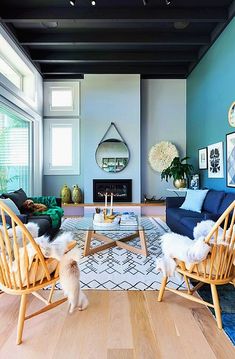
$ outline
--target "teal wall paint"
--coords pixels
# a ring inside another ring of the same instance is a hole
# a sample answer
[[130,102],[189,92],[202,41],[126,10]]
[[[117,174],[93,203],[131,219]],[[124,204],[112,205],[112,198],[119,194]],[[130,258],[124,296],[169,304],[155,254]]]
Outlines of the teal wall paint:
[[207,174],[207,170],[200,170],[201,186],[216,189],[226,190],[228,192],[234,192],[235,189],[226,186],[226,134],[235,131],[235,128],[228,125],[227,115],[230,105],[235,99],[235,48],[234,44],[235,34],[235,20],[234,18],[187,79],[187,124],[186,128],[187,134],[187,154],[190,158],[195,168],[195,172],[198,172],[198,149],[208,146],[208,145],[222,141],[224,145],[224,179],[210,179]]

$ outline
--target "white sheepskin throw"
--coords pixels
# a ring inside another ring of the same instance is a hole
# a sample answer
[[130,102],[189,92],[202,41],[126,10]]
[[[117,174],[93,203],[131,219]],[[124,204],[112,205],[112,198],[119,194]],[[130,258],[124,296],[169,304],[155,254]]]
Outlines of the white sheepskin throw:
[[165,276],[170,276],[174,275],[175,271],[176,265],[175,259],[185,262],[187,270],[194,263],[198,263],[206,258],[210,250],[210,246],[204,242],[204,237],[201,237],[197,240],[191,240],[190,238],[174,233],[165,233],[161,238],[161,243],[163,258],[157,259],[156,266],[157,271],[161,270]]

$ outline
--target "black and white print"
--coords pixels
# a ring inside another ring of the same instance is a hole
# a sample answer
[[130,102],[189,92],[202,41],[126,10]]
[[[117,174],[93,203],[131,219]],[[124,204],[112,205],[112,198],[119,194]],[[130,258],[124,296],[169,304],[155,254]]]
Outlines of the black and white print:
[[220,142],[215,144],[211,145],[208,146],[208,177],[211,178],[224,178],[224,174],[223,155],[223,142]]

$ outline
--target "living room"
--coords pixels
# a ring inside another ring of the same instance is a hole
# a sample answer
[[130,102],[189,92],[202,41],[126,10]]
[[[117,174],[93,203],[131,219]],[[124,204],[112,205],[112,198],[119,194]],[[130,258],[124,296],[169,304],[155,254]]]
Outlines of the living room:
[[[234,68],[235,2],[230,0],[216,1],[157,0],[141,1],[28,1],[22,4],[14,0],[2,0],[0,7],[0,199],[1,211],[0,251],[0,303],[1,323],[0,358],[44,357],[97,358],[154,358],[189,357],[233,358],[235,353],[234,269],[235,243],[234,219],[235,191]],[[80,275],[75,284],[81,294],[79,308],[64,303],[69,296],[65,289],[68,282],[62,269],[66,258],[71,258]],[[200,243],[203,231],[202,250],[210,250],[208,257],[192,262],[195,267],[185,267],[181,245],[186,235],[189,247]],[[188,164],[187,183],[176,187],[174,172],[166,172],[174,159],[180,157],[180,166]],[[176,251],[168,263],[166,251],[169,237],[176,244],[169,249]],[[173,258],[178,258],[182,263],[174,262],[174,275],[168,270]],[[63,257],[58,243],[64,241]],[[46,234],[50,238],[45,249]],[[206,260],[211,267],[207,274]],[[200,222],[205,225],[198,231]]]

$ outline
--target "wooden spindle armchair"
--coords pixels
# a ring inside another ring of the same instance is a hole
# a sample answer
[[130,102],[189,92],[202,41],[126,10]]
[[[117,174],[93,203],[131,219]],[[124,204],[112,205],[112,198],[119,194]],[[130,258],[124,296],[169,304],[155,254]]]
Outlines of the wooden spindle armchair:
[[[185,263],[176,259],[177,265],[176,271],[183,275],[188,289],[187,292],[172,289],[166,287],[168,278],[164,276],[158,296],[158,302],[162,301],[165,289],[166,289],[185,298],[205,305],[214,308],[217,322],[218,328],[222,330],[222,323],[220,305],[216,286],[231,283],[235,285],[234,279],[235,277],[235,220],[235,200],[230,205],[217,221],[205,239],[205,242],[210,245],[211,250],[207,258],[200,263],[191,265],[187,269]],[[194,292],[206,283],[210,284],[213,302],[213,304],[204,301],[197,297],[193,296]],[[189,277],[199,282],[193,289],[190,288]]]
[[[21,299],[18,322],[17,335],[17,344],[21,344],[24,324],[24,321],[49,310],[65,302],[68,298],[64,298],[52,303],[52,298],[56,283],[59,279],[59,263],[56,259],[44,257],[41,250],[23,223],[18,218],[10,208],[0,201],[0,212],[2,224],[0,231],[0,290],[8,294],[20,295]],[[46,304],[43,308],[27,316],[26,315],[27,294],[32,294]],[[51,284],[51,289],[49,293],[48,299],[46,299],[37,292],[37,291]],[[11,217],[12,237],[10,237],[7,229],[6,216]],[[16,226],[20,227],[22,234],[21,238],[17,237]],[[68,246],[68,251],[77,244],[73,241]]]

